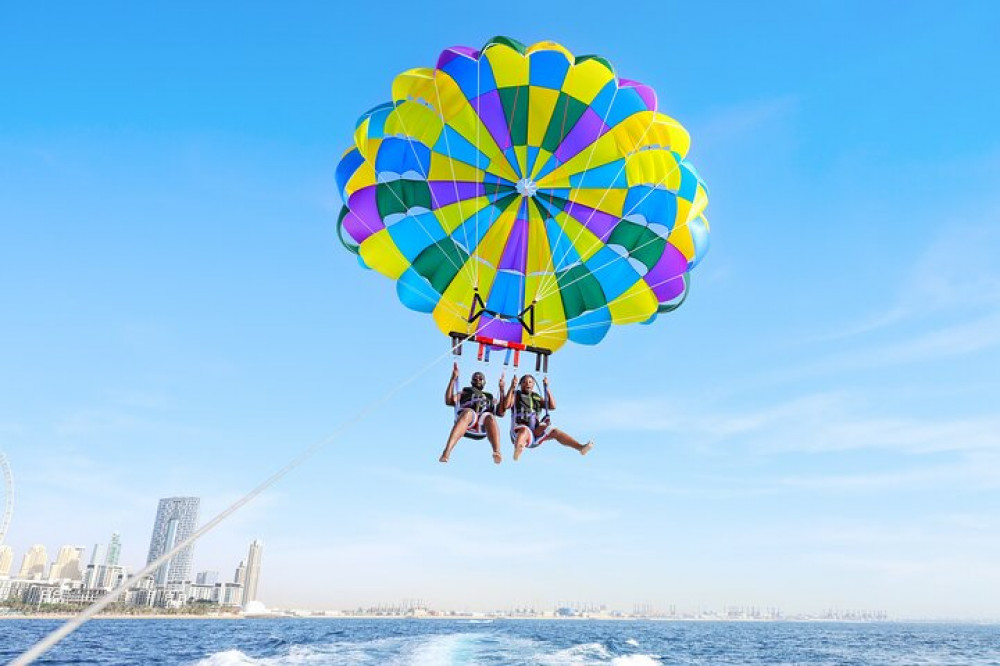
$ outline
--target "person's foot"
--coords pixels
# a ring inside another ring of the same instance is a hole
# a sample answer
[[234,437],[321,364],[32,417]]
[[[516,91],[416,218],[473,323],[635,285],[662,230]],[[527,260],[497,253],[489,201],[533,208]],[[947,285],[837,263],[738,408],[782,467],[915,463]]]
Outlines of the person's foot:
[[593,440],[589,440],[580,450],[580,454],[585,455],[592,449],[594,445]]
[[496,464],[500,464],[502,461],[502,457],[499,451],[494,451],[492,455],[493,459],[493,460]]
[[514,461],[518,461],[525,447],[521,446],[515,446],[515,448],[513,456]]
[[442,454],[440,458],[439,457],[439,462],[443,463],[447,463],[449,460],[449,456],[446,454]]

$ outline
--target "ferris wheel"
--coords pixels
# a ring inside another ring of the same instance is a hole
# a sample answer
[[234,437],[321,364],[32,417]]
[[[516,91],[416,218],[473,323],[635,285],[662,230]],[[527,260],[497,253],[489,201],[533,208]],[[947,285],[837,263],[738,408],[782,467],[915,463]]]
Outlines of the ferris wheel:
[[2,481],[0,481],[0,491],[2,491],[2,499],[0,499],[0,537],[0,545],[3,545],[11,519],[13,510],[13,479],[8,461],[4,453],[0,451],[0,477],[2,477]]

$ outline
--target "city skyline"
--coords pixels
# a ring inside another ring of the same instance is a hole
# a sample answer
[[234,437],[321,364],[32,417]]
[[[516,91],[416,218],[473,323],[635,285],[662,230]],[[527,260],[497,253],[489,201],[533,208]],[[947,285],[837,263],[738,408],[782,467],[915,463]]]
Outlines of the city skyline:
[[245,609],[251,601],[257,601],[257,586],[260,579],[263,544],[257,538],[250,542],[247,555],[236,568],[232,580],[219,581],[218,571],[202,571],[191,577],[193,544],[181,545],[197,528],[199,497],[170,497],[159,500],[151,533],[147,567],[174,549],[179,549],[162,564],[148,572],[132,571],[119,564],[121,553],[121,532],[112,532],[107,547],[97,541],[90,550],[89,563],[84,566],[86,546],[61,545],[54,561],[48,562],[46,546],[38,543],[26,550],[18,576],[8,576],[14,550],[8,545],[0,545],[0,601],[20,609],[26,604],[59,606],[69,604],[91,604],[115,592],[113,604],[134,609],[173,609],[189,607],[204,611],[206,602],[222,609]]

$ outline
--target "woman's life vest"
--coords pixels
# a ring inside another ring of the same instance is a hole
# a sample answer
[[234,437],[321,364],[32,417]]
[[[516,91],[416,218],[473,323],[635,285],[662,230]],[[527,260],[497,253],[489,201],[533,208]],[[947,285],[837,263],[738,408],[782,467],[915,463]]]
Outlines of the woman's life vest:
[[534,430],[542,420],[542,412],[545,408],[545,401],[539,394],[532,392],[528,393],[517,391],[515,395],[515,399],[513,407],[515,422],[520,425],[527,425],[530,429]]

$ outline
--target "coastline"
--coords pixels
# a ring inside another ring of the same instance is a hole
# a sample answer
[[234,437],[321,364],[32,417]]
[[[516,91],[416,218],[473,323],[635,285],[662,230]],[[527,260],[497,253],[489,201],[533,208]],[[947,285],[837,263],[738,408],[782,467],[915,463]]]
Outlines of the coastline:
[[[274,613],[245,615],[241,614],[149,614],[99,614],[90,620],[281,620],[285,619],[308,620],[390,620],[469,621],[477,623],[489,623],[497,621],[588,621],[639,622],[748,623],[760,624],[767,623],[824,623],[869,624],[902,622],[907,623],[938,623],[981,624],[985,622],[937,620],[867,620],[812,618],[789,618],[773,619],[751,618],[637,617],[615,616],[491,616],[479,614],[402,616],[397,615],[335,614],[296,614]],[[0,620],[67,620],[76,617],[79,613],[40,613],[36,614],[0,614]]]

